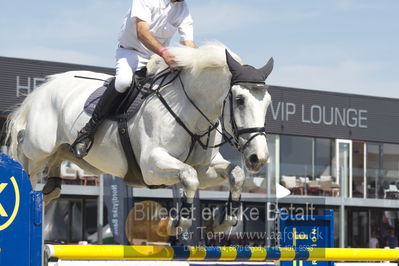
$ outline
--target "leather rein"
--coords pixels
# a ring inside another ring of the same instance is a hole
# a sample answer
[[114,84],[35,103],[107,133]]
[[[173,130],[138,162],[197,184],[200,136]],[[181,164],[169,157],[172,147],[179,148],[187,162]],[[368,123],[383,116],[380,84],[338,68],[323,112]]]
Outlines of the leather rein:
[[[171,73],[168,68],[163,70],[153,78],[149,88],[152,88],[158,80],[161,80],[159,86],[154,92],[157,97],[179,125],[191,136],[191,142],[188,154],[185,160],[186,163],[194,148],[195,144],[199,144],[204,150],[213,148],[217,148],[227,143],[231,145],[240,152],[244,150],[254,138],[260,135],[267,137],[265,127],[238,128],[233,111],[233,103],[232,86],[230,87],[229,92],[223,103],[222,120],[222,131],[218,128],[219,124],[219,120],[215,122],[212,122],[188,95],[180,75],[181,71],[177,71],[176,73]],[[178,77],[183,91],[186,97],[198,112],[206,119],[209,124],[209,127],[205,133],[199,134],[193,133],[173,110],[161,93],[162,89],[174,82]],[[230,121],[233,131],[233,135],[228,134],[225,127],[224,111],[227,100],[230,100]],[[211,132],[215,130],[220,134],[221,134],[224,140],[220,143],[215,145],[209,145]],[[241,146],[238,139],[244,134],[249,134],[251,133],[257,133],[252,136]],[[167,77],[171,74],[175,74],[170,80],[166,82]],[[201,139],[206,136],[207,138],[205,142]]]

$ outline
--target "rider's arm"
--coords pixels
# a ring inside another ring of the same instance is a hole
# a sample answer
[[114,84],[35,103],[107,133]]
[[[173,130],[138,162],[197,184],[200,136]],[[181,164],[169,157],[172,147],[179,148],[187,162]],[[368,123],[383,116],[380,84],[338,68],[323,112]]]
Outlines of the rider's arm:
[[159,54],[170,67],[172,67],[175,63],[173,55],[172,55],[165,49],[163,49],[164,47],[153,35],[149,30],[150,26],[151,25],[147,22],[136,17],[136,27],[138,40],[142,43],[150,50],[155,53]]

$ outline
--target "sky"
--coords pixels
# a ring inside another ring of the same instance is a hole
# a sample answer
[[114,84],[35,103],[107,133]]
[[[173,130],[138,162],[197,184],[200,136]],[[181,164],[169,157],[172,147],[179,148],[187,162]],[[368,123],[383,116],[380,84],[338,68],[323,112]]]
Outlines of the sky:
[[[243,62],[258,67],[263,66],[272,55],[276,66],[266,82],[271,85],[395,98],[399,98],[399,1],[394,0],[211,0],[187,0],[194,20],[195,41],[197,45],[216,40],[224,44],[241,57]],[[131,0],[82,0],[56,1],[52,0],[30,1],[13,0],[1,2],[0,31],[0,56],[35,59],[109,67],[114,67],[114,55],[120,25],[131,4]],[[178,38],[174,38],[174,45],[178,44]]]

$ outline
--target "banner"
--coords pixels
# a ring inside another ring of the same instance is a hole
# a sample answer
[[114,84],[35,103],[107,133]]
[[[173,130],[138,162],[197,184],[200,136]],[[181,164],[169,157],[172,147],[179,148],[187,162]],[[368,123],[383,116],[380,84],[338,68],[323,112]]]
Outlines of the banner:
[[126,185],[122,178],[116,177],[109,175],[103,175],[104,185],[104,203],[106,207],[108,215],[108,221],[116,244],[129,245],[127,238],[125,234],[125,222],[129,212],[133,205],[133,197],[132,188]]

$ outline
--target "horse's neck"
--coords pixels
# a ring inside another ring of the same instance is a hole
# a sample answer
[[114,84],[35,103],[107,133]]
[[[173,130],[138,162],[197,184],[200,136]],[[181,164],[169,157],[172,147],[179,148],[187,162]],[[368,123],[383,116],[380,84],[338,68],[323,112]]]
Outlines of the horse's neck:
[[[210,125],[209,121],[215,123],[221,115],[224,97],[227,93],[228,87],[225,89],[221,86],[203,86],[202,82],[194,81],[195,82],[189,81],[182,77],[181,82],[177,78],[170,87],[164,89],[162,94],[172,109],[177,115],[194,134],[208,129]],[[200,111],[199,112],[196,108],[197,106]]]
[[215,122],[221,115],[222,111],[223,101],[227,95],[229,87],[229,79],[224,77],[223,72],[214,71],[212,72],[206,72],[202,74],[197,78],[191,79],[190,78],[182,79],[183,87],[184,85],[188,96],[207,118]]

